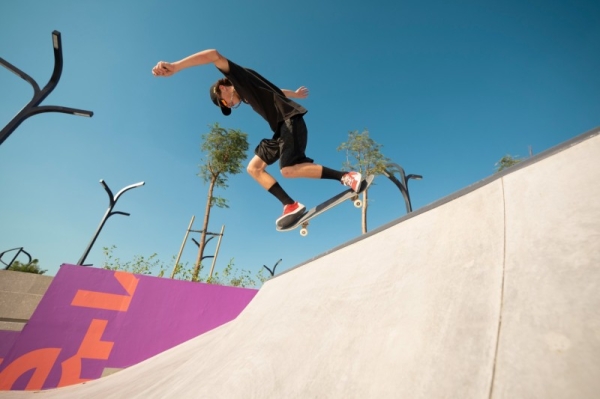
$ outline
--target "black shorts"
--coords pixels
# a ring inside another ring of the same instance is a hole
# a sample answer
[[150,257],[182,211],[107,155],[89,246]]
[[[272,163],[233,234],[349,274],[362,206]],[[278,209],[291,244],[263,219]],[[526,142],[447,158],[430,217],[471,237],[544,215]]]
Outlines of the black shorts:
[[305,152],[307,144],[307,128],[302,116],[300,115],[284,121],[280,126],[278,131],[272,139],[263,139],[255,150],[255,154],[268,165],[274,164],[279,158],[280,169],[302,163],[312,163],[313,159],[306,157]]

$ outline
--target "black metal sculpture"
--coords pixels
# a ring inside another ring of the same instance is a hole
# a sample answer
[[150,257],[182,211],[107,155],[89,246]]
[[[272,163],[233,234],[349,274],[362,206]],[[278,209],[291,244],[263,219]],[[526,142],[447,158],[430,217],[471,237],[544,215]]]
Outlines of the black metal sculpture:
[[0,131],[0,146],[23,121],[29,117],[40,113],[49,112],[57,112],[89,117],[93,116],[93,112],[84,110],[59,106],[39,106],[40,103],[52,92],[59,82],[62,72],[63,63],[61,37],[60,32],[54,30],[52,33],[55,63],[52,75],[46,86],[41,90],[36,81],[27,74],[7,61],[0,57],[0,64],[26,81],[33,87],[34,93],[32,100]]

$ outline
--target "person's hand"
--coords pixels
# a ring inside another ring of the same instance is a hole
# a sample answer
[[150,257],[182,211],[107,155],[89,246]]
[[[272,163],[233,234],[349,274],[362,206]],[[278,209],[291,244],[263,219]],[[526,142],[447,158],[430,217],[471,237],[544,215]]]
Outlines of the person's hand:
[[155,76],[167,77],[171,76],[176,72],[175,67],[173,64],[167,62],[161,61],[157,63],[157,64],[152,70],[152,74]]
[[301,98],[303,99],[308,97],[309,91],[306,87],[302,86],[296,90],[295,93],[297,97],[295,98]]

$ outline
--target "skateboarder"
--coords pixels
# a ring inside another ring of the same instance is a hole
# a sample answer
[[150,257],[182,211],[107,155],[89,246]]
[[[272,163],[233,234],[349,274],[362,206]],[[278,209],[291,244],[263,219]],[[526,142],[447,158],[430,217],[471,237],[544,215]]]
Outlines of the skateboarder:
[[268,122],[273,133],[272,138],[264,138],[255,149],[255,155],[247,166],[248,173],[265,189],[279,200],[283,205],[283,214],[276,221],[277,227],[283,227],[292,223],[305,212],[305,206],[291,198],[271,175],[266,172],[265,168],[278,160],[282,176],[286,178],[305,178],[330,179],[338,181],[358,192],[362,175],[357,172],[344,172],[331,169],[315,163],[305,155],[307,140],[307,130],[303,117],[308,111],[290,98],[300,99],[308,97],[308,91],[304,86],[294,90],[280,89],[256,72],[238,65],[221,55],[217,50],[208,49],[189,56],[179,61],[172,63],[161,61],[152,69],[153,76],[168,77],[186,68],[213,63],[225,77],[219,80],[210,87],[210,100],[219,107],[223,115],[230,115],[232,110],[243,103],[247,104]]

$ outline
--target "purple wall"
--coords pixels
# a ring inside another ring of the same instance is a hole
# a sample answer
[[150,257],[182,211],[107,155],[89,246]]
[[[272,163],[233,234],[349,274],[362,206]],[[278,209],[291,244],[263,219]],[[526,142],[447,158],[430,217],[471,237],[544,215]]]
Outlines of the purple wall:
[[21,332],[19,331],[10,331],[0,330],[0,360],[7,356],[8,353],[16,341]]
[[100,377],[105,368],[124,368],[139,362],[234,319],[256,295],[257,290],[204,284],[69,265],[63,265],[29,321],[12,346],[0,366],[0,389],[44,389],[69,385]]

